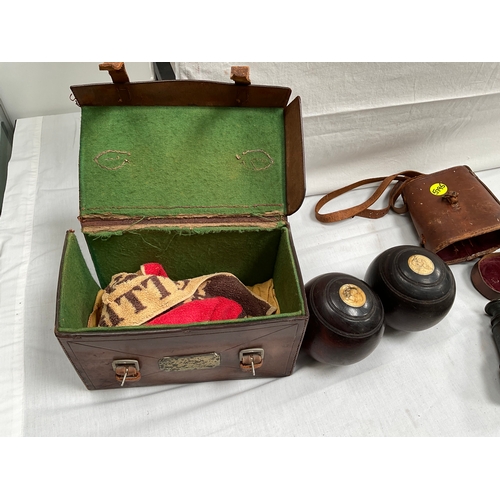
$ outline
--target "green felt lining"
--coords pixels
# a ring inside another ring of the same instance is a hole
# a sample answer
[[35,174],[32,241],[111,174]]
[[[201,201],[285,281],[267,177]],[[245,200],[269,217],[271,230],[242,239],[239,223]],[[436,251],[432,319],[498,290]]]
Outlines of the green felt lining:
[[139,216],[228,215],[250,214],[255,216],[286,211],[284,111],[280,108],[242,108],[182,106],[84,106],[81,111],[80,164],[80,214],[84,217],[95,215],[135,217]]
[[68,330],[75,331],[86,326],[89,315],[92,310],[96,296],[100,288],[93,278],[88,268],[74,233],[68,232],[66,236],[60,271],[57,310],[57,323],[56,327],[62,331]]
[[[232,272],[247,286],[273,279],[282,317],[303,315],[305,309],[301,292],[299,278],[293,254],[288,226],[269,229],[243,227],[215,229],[202,233],[185,229],[165,228],[154,228],[120,233],[86,234],[85,236],[102,288],[108,284],[112,275],[122,271],[135,272],[144,262],[158,262],[162,264],[170,277],[175,280],[185,279],[217,272]],[[87,329],[86,324],[99,288],[86,265],[74,234],[69,233],[63,259],[60,286],[59,319],[58,328],[60,332],[75,333],[102,331],[102,329]],[[266,318],[250,318],[236,321],[243,322],[261,320]],[[144,329],[144,327],[127,327],[127,329]]]

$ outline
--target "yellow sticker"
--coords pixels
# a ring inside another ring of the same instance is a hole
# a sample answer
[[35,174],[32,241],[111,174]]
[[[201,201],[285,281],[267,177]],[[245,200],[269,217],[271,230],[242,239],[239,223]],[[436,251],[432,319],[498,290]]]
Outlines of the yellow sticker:
[[436,196],[441,196],[445,194],[447,192],[448,188],[445,184],[439,182],[434,184],[430,187],[430,193]]

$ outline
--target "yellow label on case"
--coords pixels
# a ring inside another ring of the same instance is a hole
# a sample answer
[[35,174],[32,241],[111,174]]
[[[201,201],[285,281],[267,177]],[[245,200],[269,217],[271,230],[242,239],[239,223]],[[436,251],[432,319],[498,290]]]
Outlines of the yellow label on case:
[[448,190],[448,187],[444,184],[439,182],[434,184],[430,187],[430,193],[436,196],[441,196],[445,194]]

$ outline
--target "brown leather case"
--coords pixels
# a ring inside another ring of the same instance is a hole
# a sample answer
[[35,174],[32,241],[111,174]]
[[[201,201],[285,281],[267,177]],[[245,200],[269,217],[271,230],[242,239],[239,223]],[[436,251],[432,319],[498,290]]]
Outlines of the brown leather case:
[[[79,106],[196,106],[247,107],[283,107],[285,137],[286,205],[280,218],[284,226],[280,249],[287,254],[286,262],[275,256],[274,269],[286,266],[294,269],[296,279],[285,284],[292,301],[302,305],[296,310],[262,318],[180,326],[124,328],[114,331],[103,328],[86,328],[85,312],[79,302],[80,288],[78,283],[92,279],[72,230],[67,232],[58,282],[55,336],[88,390],[222,380],[289,376],[293,371],[309,317],[303,282],[286,216],[299,209],[305,194],[304,156],[300,101],[299,97],[288,103],[291,90],[285,87],[251,86],[239,69],[235,73],[234,83],[191,81],[129,82],[122,63],[109,63],[100,66],[110,73],[114,83],[72,87],[74,98]],[[138,235],[149,227],[180,226],[179,233],[190,224],[204,224],[210,227],[210,220],[170,218],[165,220],[142,217],[138,221],[102,214],[101,218],[79,217],[84,233],[92,237],[100,231],[113,231],[120,233],[131,226]],[[218,226],[263,226],[262,231],[269,232],[276,224],[274,218],[229,217],[218,217]],[[65,290],[63,273],[77,276],[74,290]],[[65,326],[61,310],[75,318]],[[73,253],[71,260],[66,256],[70,245]],[[109,249],[113,248],[112,240],[106,241]],[[228,253],[233,247],[228,243]]]
[[436,254],[449,264],[472,260],[500,248],[500,202],[468,166],[457,166],[434,173],[417,177],[406,182],[402,192],[403,199],[423,246]]
[[[379,218],[387,214],[390,209],[399,214],[409,213],[420,239],[422,246],[441,257],[448,264],[452,264],[472,260],[500,248],[500,202],[488,188],[468,166],[456,166],[430,174],[423,174],[413,171],[407,171],[389,176],[362,180],[327,194],[319,200],[315,208],[316,218],[322,222],[334,222],[357,216],[368,218]],[[380,183],[378,187],[366,201],[356,206],[328,213],[320,213],[320,209],[331,200],[357,187],[376,182]],[[393,183],[387,206],[381,209],[370,208],[382,195]],[[401,195],[403,200],[403,205],[395,205]]]

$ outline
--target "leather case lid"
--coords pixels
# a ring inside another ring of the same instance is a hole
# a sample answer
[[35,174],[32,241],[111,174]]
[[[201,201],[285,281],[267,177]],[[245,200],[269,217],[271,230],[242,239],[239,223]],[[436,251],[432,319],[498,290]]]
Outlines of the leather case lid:
[[489,300],[500,299],[500,253],[492,253],[484,256],[476,262],[471,271],[471,280],[476,290]]
[[299,97],[287,106],[290,89],[275,87],[242,86],[211,82],[177,81],[113,84],[71,87],[75,97],[82,108],[80,155],[80,213],[83,227],[93,219],[116,219],[206,217],[279,217],[293,213],[299,208],[305,195],[302,127]]

